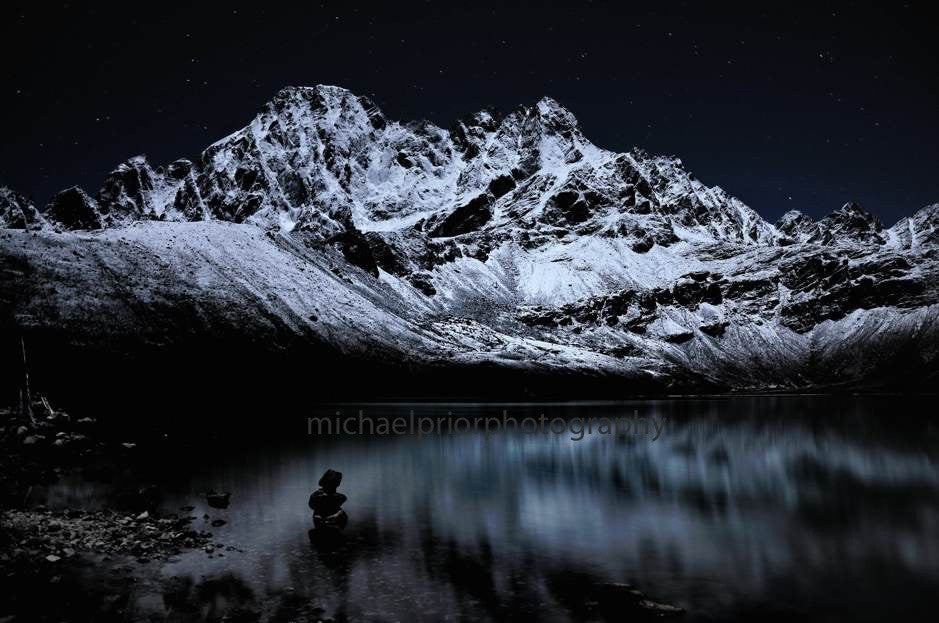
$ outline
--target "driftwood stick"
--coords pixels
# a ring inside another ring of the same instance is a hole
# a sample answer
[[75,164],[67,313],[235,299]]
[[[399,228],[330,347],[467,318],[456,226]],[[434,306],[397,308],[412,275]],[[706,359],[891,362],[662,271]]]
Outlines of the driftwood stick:
[[21,335],[21,346],[23,366],[24,376],[24,408],[25,414],[34,425],[36,422],[32,410],[32,402],[30,389],[28,367],[25,344],[24,338]]
[[46,396],[40,396],[40,400],[48,416],[54,416],[55,412],[52,407]]

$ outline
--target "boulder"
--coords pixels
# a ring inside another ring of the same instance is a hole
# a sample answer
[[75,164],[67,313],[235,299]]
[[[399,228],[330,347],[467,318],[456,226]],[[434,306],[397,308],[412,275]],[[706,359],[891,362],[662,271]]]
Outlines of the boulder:
[[342,505],[347,499],[346,495],[336,492],[328,492],[322,489],[318,489],[311,494],[308,504],[315,514],[323,517],[332,515],[341,510]]
[[319,481],[320,488],[313,492],[309,498],[308,505],[314,512],[313,518],[314,526],[318,528],[344,529],[348,519],[342,508],[343,503],[347,500],[346,496],[336,491],[342,480],[342,473],[328,468]]
[[210,507],[223,509],[228,507],[230,500],[230,492],[217,492],[211,489],[206,495],[207,502]]
[[342,480],[342,473],[328,468],[320,479],[318,483],[326,492],[335,492]]
[[320,528],[324,527],[329,528],[344,529],[348,521],[348,518],[344,510],[341,509],[334,514],[324,517],[314,514],[314,523],[315,527]]

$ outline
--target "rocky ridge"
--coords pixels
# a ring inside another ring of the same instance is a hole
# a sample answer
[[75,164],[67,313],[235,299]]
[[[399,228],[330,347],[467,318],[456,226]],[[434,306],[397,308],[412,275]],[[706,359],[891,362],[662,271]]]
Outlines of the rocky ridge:
[[[550,97],[504,114],[483,110],[442,129],[426,122],[400,123],[387,119],[369,100],[337,87],[285,88],[244,128],[208,147],[198,159],[153,168],[142,155],[119,165],[93,197],[74,187],[59,194],[40,212],[13,191],[0,192],[0,216],[7,227],[39,231],[31,240],[10,232],[0,238],[4,260],[27,269],[8,272],[1,283],[5,316],[22,329],[45,330],[67,326],[80,334],[128,332],[155,321],[164,340],[192,320],[184,310],[149,318],[139,301],[200,301],[200,322],[258,332],[320,340],[344,353],[373,353],[447,367],[479,364],[651,379],[670,388],[696,386],[761,389],[892,384],[891,370],[916,370],[915,379],[934,378],[939,340],[936,249],[939,203],[888,228],[853,202],[818,221],[792,211],[773,225],[720,188],[703,185],[677,158],[605,151],[584,138],[573,115]],[[67,293],[87,287],[85,309],[65,303]],[[59,260],[78,257],[86,272],[77,276]],[[139,282],[130,292],[116,283],[114,271]],[[108,322],[89,321],[86,314],[104,309]]]

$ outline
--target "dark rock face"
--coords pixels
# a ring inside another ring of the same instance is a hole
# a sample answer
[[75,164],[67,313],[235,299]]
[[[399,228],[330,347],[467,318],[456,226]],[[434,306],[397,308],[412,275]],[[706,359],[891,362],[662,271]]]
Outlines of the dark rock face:
[[488,186],[489,190],[493,197],[499,198],[505,195],[511,191],[516,187],[516,183],[514,179],[511,175],[502,175],[492,180]]
[[796,210],[792,210],[782,216],[775,225],[778,230],[787,237],[787,243],[798,242],[804,242],[813,236],[816,232],[817,227],[815,221],[810,217]]
[[113,218],[122,218],[131,219],[139,217],[155,218],[157,216],[147,198],[147,194],[154,189],[153,172],[142,157],[128,161],[109,174],[106,179],[103,186],[96,196],[96,202]]
[[792,290],[790,301],[781,308],[782,324],[802,334],[825,320],[839,320],[855,310],[883,307],[912,308],[936,302],[936,287],[914,270],[908,258],[897,255],[876,256],[861,262],[850,262],[847,258],[835,256],[829,253],[799,259],[782,267],[779,282]]
[[357,99],[359,103],[364,109],[372,127],[377,130],[385,129],[387,122],[384,116],[372,100],[364,96],[359,96]]
[[920,210],[911,217],[902,219],[891,229],[895,234],[898,242],[903,249],[914,250],[927,249],[939,245],[939,203],[935,203]]
[[708,273],[698,273],[683,277],[672,287],[670,295],[666,300],[685,307],[694,308],[703,302],[715,305],[722,303],[723,299],[722,287],[723,282],[720,275],[712,275]]
[[463,256],[462,248],[452,240],[427,240],[426,244],[421,244],[414,261],[421,269],[430,270],[438,266],[453,262],[457,259]]
[[631,245],[632,250],[637,253],[645,253],[653,247],[655,243],[651,236],[647,235],[643,235],[642,237]]
[[713,337],[721,337],[725,332],[730,323],[724,322],[715,322],[702,325],[699,328],[702,332]]
[[561,327],[573,326],[574,321],[579,325],[614,326],[621,324],[627,330],[634,333],[644,333],[647,325],[657,318],[655,311],[658,305],[656,293],[641,292],[633,290],[625,290],[611,295],[592,298],[579,302],[567,304],[556,310],[540,307],[523,310],[519,315],[519,320],[530,326]]
[[502,115],[494,110],[490,109],[473,114],[465,116],[452,125],[449,131],[458,150],[467,158],[474,158],[480,154],[480,147],[484,142],[487,135],[495,131],[502,120]]
[[370,232],[365,235],[365,239],[370,249],[376,265],[386,272],[399,277],[406,276],[410,273],[409,263],[406,257],[384,239],[381,235],[376,232]]
[[77,187],[73,187],[56,194],[43,211],[43,216],[52,223],[65,229],[77,230],[100,229],[106,224],[99,211],[96,201],[90,197],[81,189]]
[[575,190],[565,190],[555,195],[550,199],[547,214],[550,221],[565,223],[571,225],[582,223],[589,218],[591,211],[589,202],[591,198],[596,199],[595,196],[585,197]]
[[167,173],[172,179],[180,181],[185,179],[193,170],[193,164],[191,161],[184,159],[179,159],[167,166]]
[[430,275],[426,273],[416,273],[411,275],[410,275],[408,279],[411,284],[425,295],[428,296],[433,296],[437,292],[432,283]]
[[[685,276],[669,289],[661,288],[646,292],[634,290],[624,290],[611,295],[593,298],[580,302],[567,304],[555,310],[539,307],[523,310],[518,319],[529,326],[562,327],[571,326],[573,322],[583,325],[601,325],[614,326],[621,325],[627,330],[634,333],[644,333],[648,325],[658,318],[656,311],[659,306],[677,306],[692,310],[697,309],[702,302],[715,305],[722,303],[724,299],[723,289],[732,289],[740,286],[736,283],[728,283],[721,275],[704,272]],[[667,335],[667,342],[680,343],[690,340],[693,334],[689,331]]]
[[0,228],[36,230],[40,229],[45,225],[44,220],[33,204],[20,194],[5,187],[0,187]]
[[330,242],[336,245],[348,262],[366,271],[376,277],[379,277],[378,265],[368,238],[357,229],[351,229],[331,238]]
[[694,335],[692,331],[681,331],[679,332],[673,333],[665,335],[665,340],[672,343],[681,344],[693,339]]
[[844,241],[850,241],[873,244],[882,245],[885,241],[881,234],[884,228],[880,221],[852,201],[823,219],[818,224],[817,232],[809,238],[809,242],[828,244]]
[[450,237],[475,231],[487,223],[492,218],[492,197],[486,193],[474,198],[465,204],[458,207],[430,232],[430,237]]

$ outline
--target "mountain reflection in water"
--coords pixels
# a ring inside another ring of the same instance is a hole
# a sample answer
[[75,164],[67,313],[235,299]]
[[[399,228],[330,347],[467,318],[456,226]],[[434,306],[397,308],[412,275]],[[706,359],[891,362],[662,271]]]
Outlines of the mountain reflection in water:
[[[162,596],[139,594],[137,612],[214,612],[240,605],[289,618],[303,613],[355,620],[442,620],[448,616],[473,620],[577,620],[591,617],[588,594],[601,582],[631,582],[657,600],[685,607],[687,620],[716,620],[754,615],[855,620],[929,612],[936,604],[939,579],[939,440],[933,418],[896,398],[744,397],[723,399],[641,401],[613,404],[519,405],[329,405],[271,424],[282,428],[283,442],[202,458],[198,467],[167,484],[166,512],[194,503],[198,529],[204,512],[228,522],[214,531],[219,540],[245,550],[211,558],[201,551],[187,553],[162,567]],[[307,437],[305,416],[357,412],[378,416],[421,415],[510,416],[615,417],[634,413],[666,419],[666,428],[656,442],[640,436],[589,435],[576,442],[569,435],[467,434],[424,437]],[[326,467],[342,471],[349,525],[338,542],[318,542],[312,535],[307,498]],[[67,483],[48,489],[46,501],[53,506],[86,505],[101,491]],[[232,505],[224,512],[207,507],[202,492],[212,488],[232,491]]]

